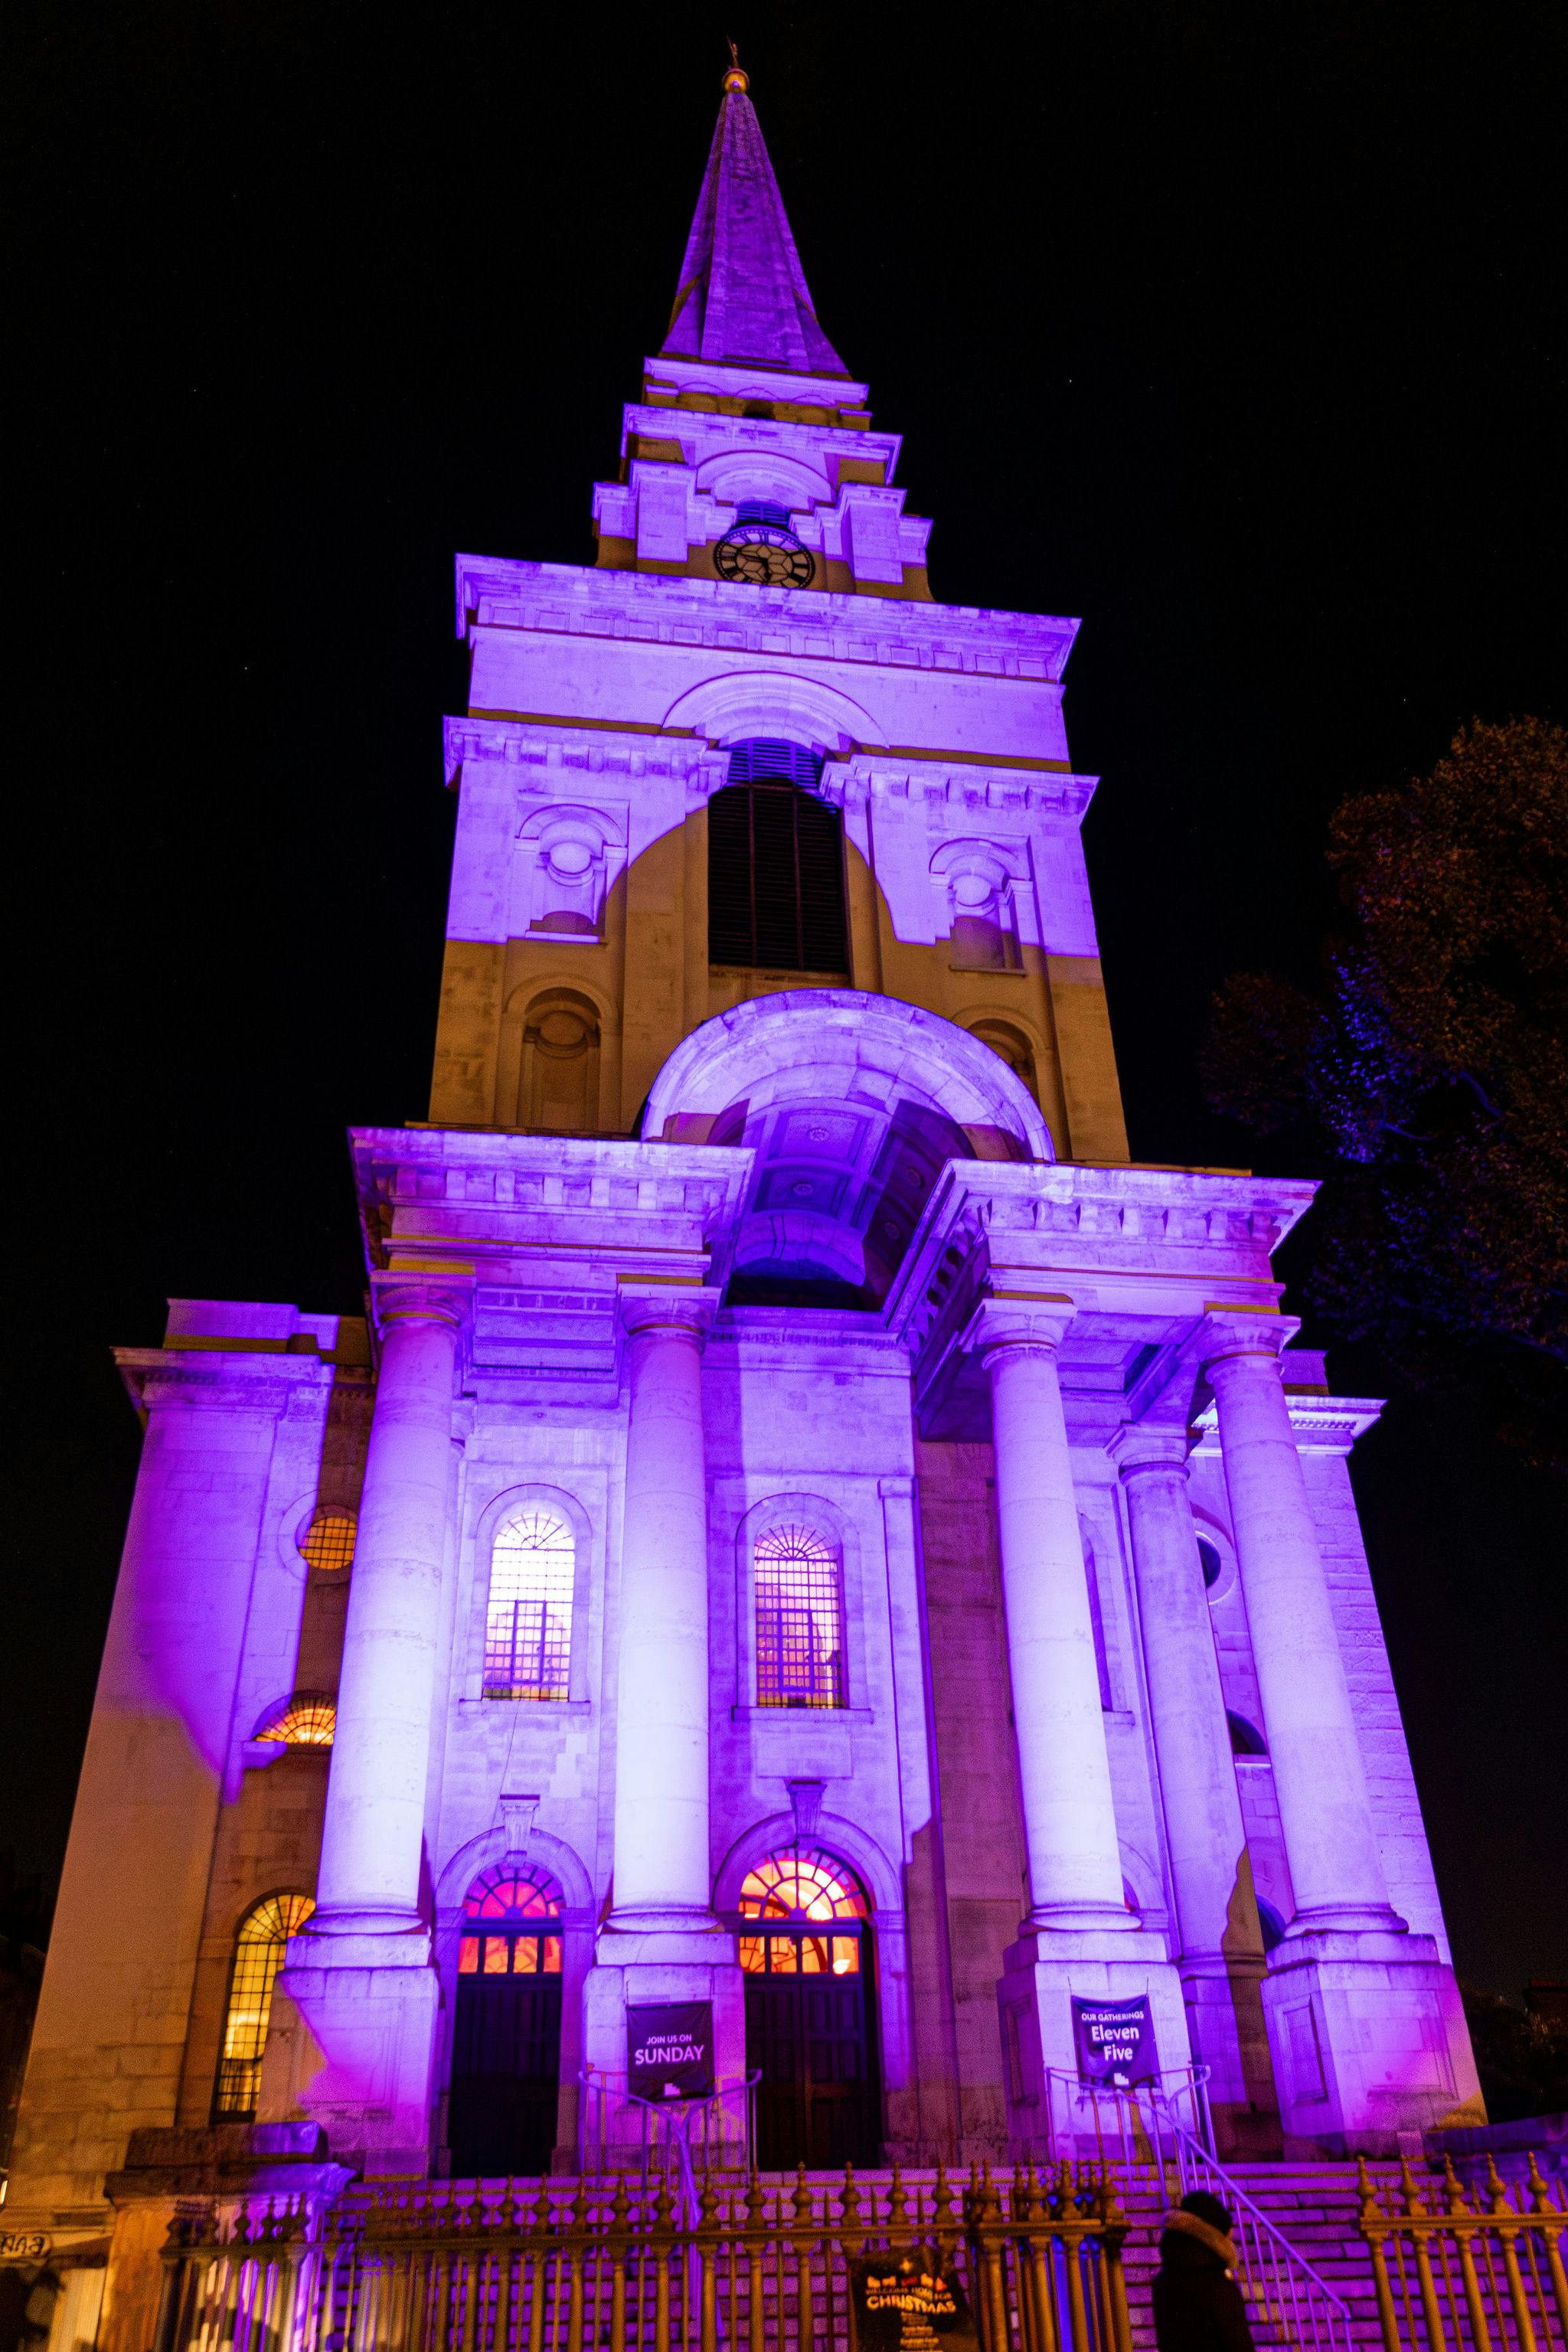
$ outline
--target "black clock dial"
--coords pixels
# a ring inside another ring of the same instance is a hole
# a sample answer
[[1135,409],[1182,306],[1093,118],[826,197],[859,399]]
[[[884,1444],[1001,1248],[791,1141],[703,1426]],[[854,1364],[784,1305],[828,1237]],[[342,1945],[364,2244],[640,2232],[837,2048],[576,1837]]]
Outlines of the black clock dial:
[[715,564],[721,577],[727,581],[793,588],[807,587],[815,574],[815,558],[792,534],[771,525],[747,522],[736,525],[720,539],[715,549]]

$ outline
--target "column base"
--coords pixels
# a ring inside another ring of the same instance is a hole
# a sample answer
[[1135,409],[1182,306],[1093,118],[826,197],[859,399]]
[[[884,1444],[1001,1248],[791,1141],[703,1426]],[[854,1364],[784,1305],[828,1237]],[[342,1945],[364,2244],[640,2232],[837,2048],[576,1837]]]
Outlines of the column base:
[[709,2159],[715,2168],[742,2168],[746,2161],[747,2114],[744,1979],[735,1954],[734,1937],[711,1915],[658,1914],[613,1914],[601,1933],[584,1993],[584,2055],[587,2079],[580,2104],[580,2163],[585,2170],[637,2168],[652,2118],[626,2096],[628,2007],[701,2000],[712,2007],[714,2079],[721,2096],[710,2119]]
[[425,2177],[429,2170],[432,2086],[440,1991],[426,1928],[390,1933],[336,1932],[317,1937],[308,1929],[291,1939],[275,1990],[258,2110],[263,2121],[305,2117],[324,2126],[332,2157],[372,2177]]
[[1098,2131],[1093,2105],[1079,2092],[1070,1998],[1125,2000],[1146,1995],[1151,2004],[1159,2068],[1171,2077],[1191,2062],[1181,1982],[1162,1935],[1151,1930],[1040,1928],[1030,1925],[1004,1956],[1004,1973],[998,1988],[1011,2153],[1023,2159],[1094,2155],[1111,2122],[1110,2103],[1102,2098]]
[[1298,1931],[1295,1926],[1270,1957],[1262,1992],[1279,2100],[1286,2158],[1393,2157],[1402,2153],[1400,2135],[1482,2120],[1484,2110],[1454,1972],[1440,1958],[1433,1937],[1411,1933]]

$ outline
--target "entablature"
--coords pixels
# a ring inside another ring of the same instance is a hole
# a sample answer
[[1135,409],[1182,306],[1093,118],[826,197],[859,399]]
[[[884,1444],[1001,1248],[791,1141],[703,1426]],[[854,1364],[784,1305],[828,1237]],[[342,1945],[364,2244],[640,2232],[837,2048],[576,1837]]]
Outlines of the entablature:
[[837,592],[802,593],[707,579],[461,555],[457,558],[457,635],[489,628],[791,655],[829,661],[868,661],[1059,685],[1079,625],[1076,619],[930,603],[890,603]]
[[1213,1308],[1276,1313],[1282,1287],[1272,1273],[1270,1255],[1310,1204],[1316,1187],[1309,1182],[1209,1171],[1098,1167],[1071,1163],[1030,1166],[952,1160],[944,1170],[887,1301],[888,1322],[910,1348],[925,1433],[972,1433],[984,1409],[984,1380],[973,1339],[977,1309],[991,1300],[1070,1317],[1059,1354],[1074,1432],[1104,1431],[1143,1415],[1174,1385],[1191,1390],[1196,1372],[1192,1346]]

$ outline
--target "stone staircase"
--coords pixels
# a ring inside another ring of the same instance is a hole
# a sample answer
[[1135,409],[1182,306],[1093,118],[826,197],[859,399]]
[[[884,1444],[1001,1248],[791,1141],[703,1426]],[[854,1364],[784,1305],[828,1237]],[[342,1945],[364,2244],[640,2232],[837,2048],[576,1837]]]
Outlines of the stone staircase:
[[[1238,2162],[1226,2166],[1226,2171],[1331,2291],[1348,2306],[1352,2342],[1373,2352],[1382,2343],[1369,2248],[1357,2228],[1360,2206],[1355,2163]],[[1149,2288],[1157,2265],[1160,2221],[1168,2202],[1163,2189],[1150,2169],[1113,2167],[1120,2198],[1131,2223],[1125,2257],[1135,2352],[1152,2352],[1154,2340]],[[1248,2297],[1252,2330],[1259,2347],[1288,2346],[1298,2339],[1284,2314],[1259,2308],[1256,2293]],[[1369,2167],[1380,2189],[1399,2178],[1396,2164]],[[1311,2334],[1306,2331],[1302,2352],[1312,2352]]]

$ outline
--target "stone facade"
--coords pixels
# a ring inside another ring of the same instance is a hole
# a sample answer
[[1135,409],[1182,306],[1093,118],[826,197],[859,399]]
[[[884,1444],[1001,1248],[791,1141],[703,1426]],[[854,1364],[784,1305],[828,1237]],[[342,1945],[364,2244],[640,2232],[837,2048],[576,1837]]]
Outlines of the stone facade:
[[[783,1853],[820,1853],[857,1892],[870,2155],[998,2158],[1081,2132],[1071,2000],[1145,2000],[1166,2088],[1205,2068],[1220,2148],[1248,2155],[1392,2151],[1401,2133],[1481,2113],[1345,1463],[1376,1404],[1329,1396],[1320,1359],[1295,1348],[1269,1259],[1310,1199],[1308,1184],[1129,1162],[1079,827],[1094,784],[1070,769],[1061,699],[1076,623],[931,603],[924,535],[889,484],[898,453],[816,327],[743,84],[731,78],[672,333],[627,414],[619,477],[596,489],[597,569],[460,558],[457,621],[471,652],[470,709],[447,729],[458,820],[430,1121],[353,1136],[372,1296],[369,1325],[269,1305],[174,1302],[163,1347],[121,1356],[147,1433],[22,2110],[9,2217],[83,2243],[189,2185],[233,2175],[237,1937],[270,1897],[312,1897],[282,1957],[250,2101],[253,2158],[416,2175],[451,2168],[474,1886],[500,1866],[550,1890],[559,2030],[543,2161],[614,2161],[641,2133],[625,2092],[628,2007],[706,2002],[731,2132],[758,2034],[747,1875]],[[842,825],[843,954],[830,971],[711,955],[710,803],[759,743],[809,761],[807,793]],[[539,1696],[496,1695],[501,1539],[531,1512],[569,1563],[570,1643]],[[795,1698],[774,1681],[759,1580],[769,1540],[793,1530],[836,1583],[831,1677]],[[749,520],[806,584],[728,575]],[[336,1706],[331,1746],[264,1736],[307,1699]],[[358,1519],[352,1565],[310,1556],[321,1512]],[[143,2292],[110,2265],[105,2340]]]

